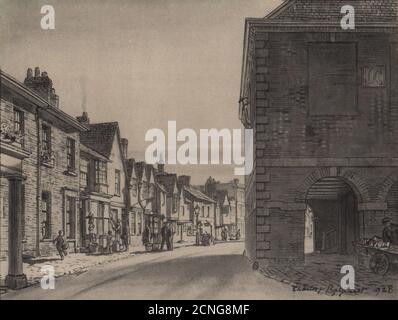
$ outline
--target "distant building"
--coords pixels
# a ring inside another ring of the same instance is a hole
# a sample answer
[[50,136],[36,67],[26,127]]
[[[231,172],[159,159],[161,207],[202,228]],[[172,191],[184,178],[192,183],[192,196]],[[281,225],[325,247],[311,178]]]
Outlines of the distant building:
[[217,231],[217,238],[220,238],[221,229],[227,228],[230,233],[235,233],[239,230],[242,239],[245,237],[245,192],[244,185],[240,183],[238,178],[226,183],[220,183],[210,176],[203,188],[206,194],[217,201],[217,205],[219,217],[216,229]]
[[145,227],[149,226],[151,240],[156,243],[161,242],[161,237],[160,233],[162,225],[166,218],[167,214],[167,190],[156,178],[159,170],[154,167],[143,162],[137,162],[133,159],[127,159],[127,163],[129,191],[128,205],[129,209],[129,220],[130,240],[132,245],[142,245],[142,234]]

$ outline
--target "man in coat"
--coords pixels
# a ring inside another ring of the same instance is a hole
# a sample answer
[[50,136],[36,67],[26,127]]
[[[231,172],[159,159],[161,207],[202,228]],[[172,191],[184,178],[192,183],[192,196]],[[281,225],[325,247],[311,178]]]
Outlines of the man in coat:
[[169,248],[168,239],[168,222],[164,223],[161,229],[161,246],[160,250],[163,251],[163,250],[165,243],[168,250]]
[[173,240],[175,232],[173,226],[171,222],[168,223],[167,232],[167,248],[169,251],[173,251],[174,247],[173,244],[174,240]]
[[67,256],[68,252],[67,251],[68,247],[68,243],[65,240],[63,235],[63,231],[60,230],[57,237],[52,241],[56,244],[56,248],[60,256],[61,260],[64,260],[64,257]]
[[382,221],[384,228],[382,233],[382,237],[384,242],[388,242],[393,245],[398,245],[398,226],[397,224],[393,224],[390,217],[384,217]]

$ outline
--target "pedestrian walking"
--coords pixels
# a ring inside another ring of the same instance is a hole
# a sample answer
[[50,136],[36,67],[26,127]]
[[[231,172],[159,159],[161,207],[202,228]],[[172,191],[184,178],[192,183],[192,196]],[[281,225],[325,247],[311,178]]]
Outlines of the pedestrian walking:
[[127,251],[129,250],[130,238],[130,230],[128,225],[127,224],[124,226],[124,230],[122,234],[122,238],[124,247],[124,250]]
[[169,223],[168,225],[167,232],[166,237],[167,235],[167,248],[169,251],[173,251],[174,247],[173,245],[174,241],[174,236],[175,232],[172,223]]
[[241,236],[240,228],[239,230],[238,228],[236,235],[236,240],[240,240]]
[[142,236],[142,242],[145,247],[150,241],[151,239],[151,234],[149,224],[146,224],[143,231]]
[[161,245],[160,250],[163,251],[163,250],[165,243],[168,250],[169,248],[168,239],[168,224],[166,223],[165,222],[161,229]]
[[106,249],[107,253],[112,254],[113,252],[113,238],[112,231],[110,230],[108,231],[107,240],[107,247]]
[[64,257],[67,256],[68,252],[67,251],[68,247],[68,243],[65,240],[63,236],[63,231],[60,230],[57,237],[53,240],[53,241],[60,256],[61,260],[64,260]]

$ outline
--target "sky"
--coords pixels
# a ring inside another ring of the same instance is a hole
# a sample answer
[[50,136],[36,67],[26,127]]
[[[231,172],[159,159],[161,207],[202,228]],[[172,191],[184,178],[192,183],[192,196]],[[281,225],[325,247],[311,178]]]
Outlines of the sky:
[[[167,135],[167,121],[177,121],[177,129],[192,128],[199,134],[199,129],[243,129],[238,117],[238,106],[243,48],[244,18],[249,17],[263,17],[283,1],[279,0],[74,0],[0,0],[0,67],[7,73],[21,81],[25,78],[27,68],[39,66],[42,71],[47,71],[59,96],[61,109],[75,117],[86,110],[92,123],[118,121],[122,136],[129,140],[129,156],[144,161],[144,153],[150,142],[145,141],[145,133],[151,128],[161,128]],[[167,170],[191,175],[193,183],[201,185],[210,175],[221,181],[233,180],[233,165],[213,165],[181,166],[166,166]],[[43,5],[52,5],[55,10],[55,30],[42,30],[40,26],[41,15],[40,10]]]

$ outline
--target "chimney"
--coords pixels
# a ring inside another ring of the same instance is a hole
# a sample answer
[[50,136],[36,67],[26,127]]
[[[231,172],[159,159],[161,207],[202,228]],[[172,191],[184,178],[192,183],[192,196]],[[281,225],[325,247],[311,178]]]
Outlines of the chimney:
[[50,93],[50,104],[55,107],[58,108],[59,108],[59,98],[57,94],[55,94],[55,89],[53,88],[51,88]]
[[186,187],[189,187],[190,185],[190,181],[191,177],[190,176],[182,175],[184,176],[179,176],[178,178],[178,182],[181,186],[182,185]]
[[163,157],[163,153],[161,153],[159,158],[159,162],[157,164],[158,173],[165,173],[165,165]]
[[121,138],[121,144],[122,152],[124,159],[127,159],[128,155],[128,139],[124,138]]
[[165,171],[165,164],[163,163],[158,163],[157,166],[158,173],[164,173]]
[[89,117],[88,119],[88,114],[87,112],[83,112],[82,115],[83,116],[79,116],[75,118],[80,122],[80,123],[88,125],[90,122]]
[[34,76],[31,68],[28,68],[26,77],[23,83],[29,88],[51,104],[51,105],[55,107],[59,107],[59,98],[56,94],[53,85],[52,80],[48,76],[47,72],[43,71],[40,75],[40,68],[36,67],[34,72]]

